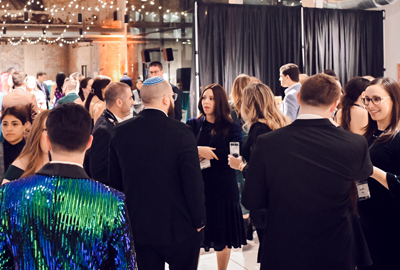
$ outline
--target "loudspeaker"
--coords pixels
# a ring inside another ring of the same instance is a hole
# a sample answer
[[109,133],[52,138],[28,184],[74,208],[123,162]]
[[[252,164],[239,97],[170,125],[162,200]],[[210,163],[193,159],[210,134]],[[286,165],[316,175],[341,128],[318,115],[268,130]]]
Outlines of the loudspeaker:
[[6,27],[4,27],[3,30],[3,34],[6,34]]
[[83,28],[79,29],[79,34],[82,35],[83,35],[83,29],[81,29]]
[[116,11],[115,10],[113,14],[114,20],[115,21],[119,20],[118,19],[118,12]]
[[175,61],[174,60],[172,48],[165,48],[167,49],[163,49],[164,59],[165,62]]
[[82,23],[82,13],[78,13],[78,23]]
[[144,63],[151,62],[150,57],[150,52],[147,50],[142,50],[141,54],[142,58],[142,62]]
[[124,23],[129,23],[129,19],[130,19],[128,14],[127,13],[124,17]]
[[42,32],[45,36],[46,32],[46,28],[42,28]]
[[29,12],[24,12],[24,22],[29,22],[28,13]]

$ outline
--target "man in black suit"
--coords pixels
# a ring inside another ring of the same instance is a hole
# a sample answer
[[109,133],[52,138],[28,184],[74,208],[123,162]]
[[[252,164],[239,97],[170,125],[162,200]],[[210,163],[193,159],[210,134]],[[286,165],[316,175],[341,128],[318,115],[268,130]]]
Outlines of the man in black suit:
[[88,155],[89,161],[86,161],[85,167],[89,167],[91,177],[97,181],[107,185],[110,185],[108,178],[109,144],[112,132],[114,131],[114,126],[124,121],[124,119],[130,115],[130,110],[133,105],[133,100],[130,87],[126,83],[116,82],[118,83],[113,83],[107,86],[105,90],[105,96],[106,108],[97,121],[92,132],[93,138],[93,142],[91,147],[88,151]]
[[322,269],[327,270],[354,270],[356,266],[365,266],[371,264],[368,249],[354,209],[356,187],[355,180],[364,180],[373,173],[366,140],[361,136],[343,130],[332,123],[329,119],[337,104],[340,94],[340,88],[334,78],[324,74],[319,74],[309,78],[303,85],[297,97],[300,107],[299,117],[290,125],[259,137],[250,159],[250,164],[242,197],[242,203],[248,210],[266,209],[268,214],[261,263],[261,269],[275,270],[279,269],[302,270]]
[[139,113],[136,117],[116,126],[110,142],[110,186],[126,193],[129,217],[133,220],[132,225],[138,266],[140,270],[153,270],[164,269],[166,262],[170,265],[170,269],[196,270],[202,236],[202,229],[205,225],[205,215],[204,190],[196,142],[193,133],[187,125],[168,117],[174,110],[174,100],[176,96],[169,83],[158,77],[154,77],[144,82],[141,91],[141,96],[145,109]]
[[46,98],[46,106],[47,110],[49,108],[50,94],[48,88],[48,86],[43,82],[47,80],[46,79],[47,74],[43,71],[38,71],[37,74],[37,86],[39,90],[43,91],[44,94]]
[[[182,94],[180,90],[174,85],[170,84],[172,88],[173,92],[177,94],[177,98],[174,102],[174,113],[173,118],[179,121],[183,120],[182,119]],[[164,73],[163,68],[161,62],[155,61],[150,63],[148,72],[149,76],[149,78],[156,77],[162,77]]]

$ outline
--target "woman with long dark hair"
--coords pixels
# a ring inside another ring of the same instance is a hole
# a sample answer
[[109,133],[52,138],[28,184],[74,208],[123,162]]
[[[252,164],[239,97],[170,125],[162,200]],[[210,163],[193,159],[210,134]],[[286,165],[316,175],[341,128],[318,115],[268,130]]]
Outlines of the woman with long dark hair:
[[4,168],[4,171],[2,171],[0,176],[3,180],[3,174],[7,171],[9,167],[20,154],[22,150],[25,145],[25,140],[23,136],[25,130],[27,126],[27,116],[24,110],[14,107],[10,107],[2,112],[2,131],[4,139],[1,143],[0,150],[0,166]]
[[93,80],[91,77],[85,77],[80,83],[79,89],[79,93],[78,94],[82,102],[84,102],[88,96],[92,88]]
[[51,110],[43,110],[36,118],[33,124],[28,137],[25,145],[21,153],[18,157],[7,170],[4,176],[4,180],[14,180],[18,179],[22,177],[33,175],[42,167],[49,162],[49,157],[46,139],[47,130],[46,127],[46,121],[49,114]]
[[226,270],[229,261],[231,248],[238,248],[246,244],[242,213],[239,202],[239,194],[236,179],[236,172],[228,166],[226,160],[230,151],[230,142],[242,142],[242,136],[241,129],[238,125],[234,124],[230,115],[230,111],[227,94],[223,87],[218,84],[207,85],[202,94],[199,101],[198,107],[201,113],[200,117],[188,120],[187,124],[192,127],[197,141],[199,156],[201,164],[205,190],[205,200],[207,216],[207,223],[203,245],[202,245],[207,252],[212,248],[217,252],[218,270]]
[[359,187],[369,191],[369,195],[364,194],[358,202],[358,211],[361,223],[373,263],[371,267],[365,269],[373,270],[400,269],[400,260],[399,256],[400,252],[400,180],[393,175],[400,175],[400,85],[391,78],[379,78],[372,81],[365,91],[365,96],[362,100],[369,113],[368,123],[364,136],[368,140],[370,156],[372,162],[374,166],[388,173],[387,182],[382,183],[370,178],[363,182],[359,182]]
[[344,90],[345,94],[341,98],[340,108],[336,115],[336,122],[344,129],[358,134],[363,135],[365,131],[364,128],[368,123],[368,113],[361,100],[364,92],[368,85],[369,85],[370,81],[364,78],[360,77],[354,77],[345,85]]
[[52,86],[51,90],[50,99],[52,102],[55,96],[54,104],[53,102],[54,105],[57,104],[58,100],[63,97],[65,96],[62,91],[65,79],[66,79],[66,75],[62,72],[59,72],[56,76],[56,84]]
[[[241,148],[241,152],[242,156],[236,158],[230,155],[229,154],[228,162],[231,168],[242,171],[244,178],[249,165],[248,161],[250,160],[251,153],[256,143],[257,137],[261,135],[285,126],[291,123],[289,118],[281,113],[275,101],[275,97],[271,90],[267,85],[260,83],[252,83],[243,89],[243,97],[241,107],[241,112],[244,122],[243,129],[248,130],[248,138]],[[257,261],[261,262],[261,250],[263,239],[266,216],[266,211],[250,211],[250,220],[256,228],[260,243]],[[245,161],[241,158],[244,157]]]
[[101,75],[97,77],[96,77],[93,82],[91,91],[88,96],[84,103],[84,106],[91,116],[93,120],[93,126],[101,115],[106,107],[104,100],[104,96],[105,88],[110,84],[111,80],[112,79],[106,76]]

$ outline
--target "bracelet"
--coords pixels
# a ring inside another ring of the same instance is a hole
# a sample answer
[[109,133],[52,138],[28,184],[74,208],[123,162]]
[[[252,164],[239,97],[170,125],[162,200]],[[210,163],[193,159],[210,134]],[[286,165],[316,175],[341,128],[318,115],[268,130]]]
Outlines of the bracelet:
[[244,162],[241,162],[239,165],[239,170],[242,171],[243,171],[243,170],[246,165]]

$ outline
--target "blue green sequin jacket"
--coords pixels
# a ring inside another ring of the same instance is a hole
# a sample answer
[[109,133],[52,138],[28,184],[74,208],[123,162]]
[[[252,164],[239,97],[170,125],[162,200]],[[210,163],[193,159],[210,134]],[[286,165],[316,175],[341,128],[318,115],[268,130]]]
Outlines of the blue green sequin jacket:
[[[130,234],[130,227],[123,194],[95,181],[89,179],[81,168],[73,165],[53,164],[47,164],[36,175],[3,185],[0,190],[0,269],[19,269],[30,270],[47,269],[51,270],[62,269],[134,269],[133,244]],[[65,172],[69,177],[57,176],[59,172]]]

